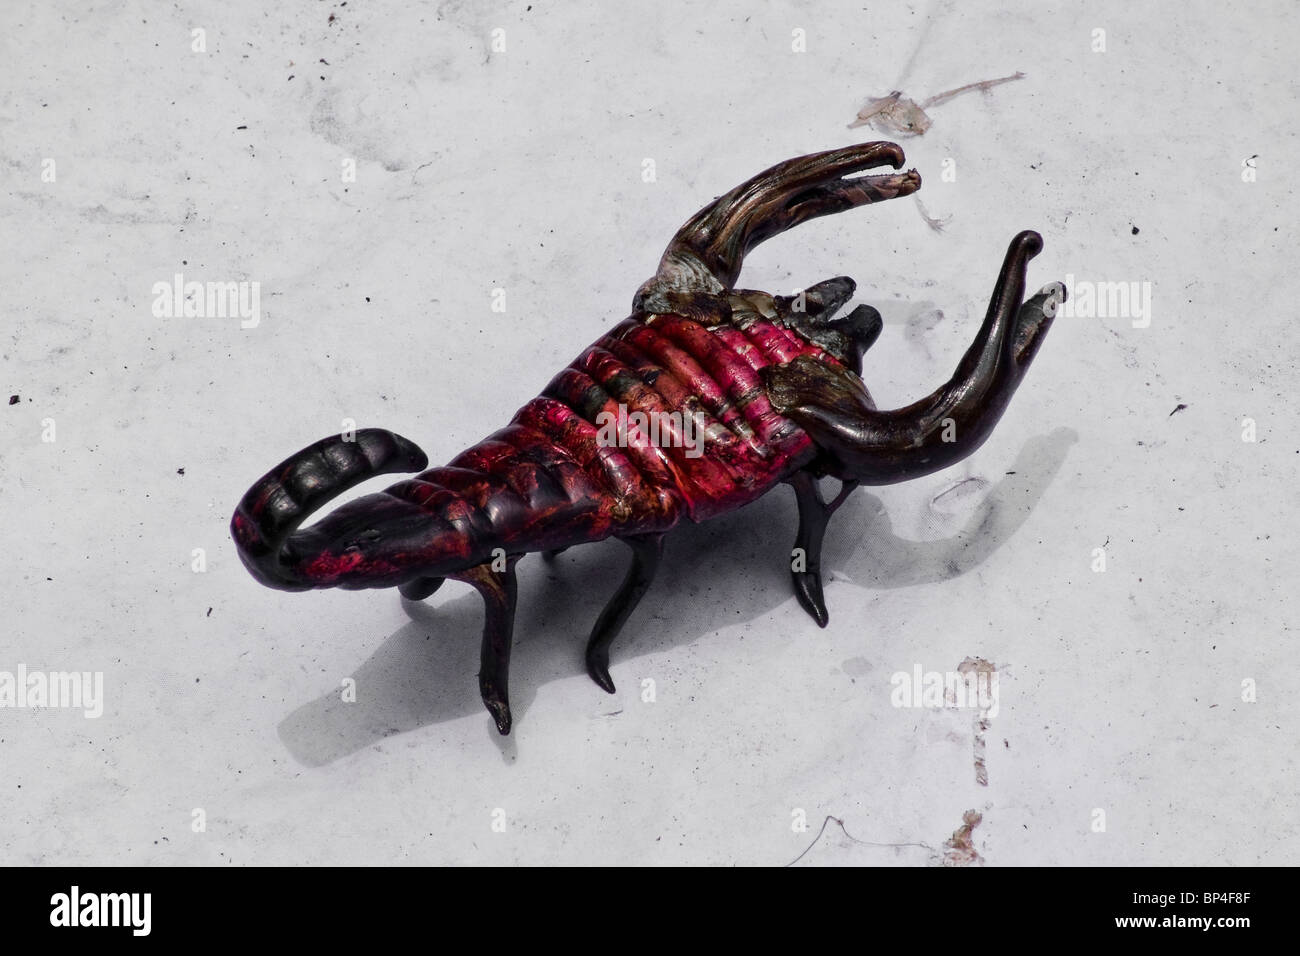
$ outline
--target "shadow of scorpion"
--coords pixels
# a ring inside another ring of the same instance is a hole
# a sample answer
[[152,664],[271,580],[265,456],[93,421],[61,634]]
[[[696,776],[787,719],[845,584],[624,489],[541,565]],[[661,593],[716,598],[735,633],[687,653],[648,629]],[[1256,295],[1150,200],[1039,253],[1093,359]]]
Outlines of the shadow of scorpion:
[[[881,314],[867,304],[836,317],[856,288],[852,279],[836,276],[789,297],[735,288],[745,255],[760,242],[814,218],[913,193],[922,185],[916,170],[856,176],[864,170],[904,165],[904,151],[894,143],[874,142],[808,155],[778,164],[735,188],[694,215],[671,240],[655,275],[635,293],[632,314],[580,354],[503,428],[437,469],[414,443],[389,431],[369,429],[321,440],[282,462],[253,485],[236,509],[230,529],[242,561],[258,582],[280,590],[396,588],[406,600],[424,600],[448,577],[474,586],[486,605],[479,675],[480,694],[501,735],[511,732],[508,673],[517,590],[514,565],[527,552],[557,553],[573,545],[617,537],[632,548],[631,569],[596,621],[585,650],[588,674],[608,693],[615,690],[609,671],[609,647],[651,585],[662,556],[664,535],[685,518],[698,523],[748,504],[783,482],[793,486],[800,516],[791,573],[799,602],[823,628],[828,620],[820,572],[821,546],[829,518],[857,486],[901,482],[946,468],[980,448],[1005,410],[1066,294],[1056,282],[1023,300],[1027,264],[1043,247],[1039,234],[1025,230],[1010,241],[983,325],[951,378],[928,396],[902,409],[878,410],[860,376],[863,354],[882,332]],[[376,474],[420,472],[384,490],[346,503],[304,530],[303,521],[329,501]],[[828,475],[841,481],[841,492],[828,503],[817,482]]]

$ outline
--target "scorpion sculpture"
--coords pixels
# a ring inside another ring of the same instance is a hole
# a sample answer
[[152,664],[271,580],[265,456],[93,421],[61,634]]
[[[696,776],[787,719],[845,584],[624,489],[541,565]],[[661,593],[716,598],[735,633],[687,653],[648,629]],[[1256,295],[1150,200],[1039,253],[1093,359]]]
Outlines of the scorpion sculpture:
[[[822,628],[828,620],[819,568],[823,535],[830,517],[857,485],[884,485],[936,472],[968,456],[986,440],[1016,390],[1066,294],[1055,282],[1023,301],[1027,263],[1043,248],[1038,233],[1022,231],[1009,244],[983,325],[951,379],[927,397],[899,410],[878,410],[860,376],[862,356],[883,329],[880,314],[867,304],[835,317],[856,289],[851,278],[832,277],[791,298],[735,288],[744,257],[757,244],[810,219],[913,193],[922,184],[915,170],[853,176],[879,167],[903,168],[904,151],[892,142],[874,142],[808,155],[778,164],[710,203],[677,231],[654,276],[635,293],[631,315],[586,349],[501,429],[440,468],[429,469],[426,454],[402,436],[375,428],[321,440],[286,460],[254,484],[237,507],[230,527],[242,561],[258,582],[280,590],[397,588],[404,599],[424,600],[450,577],[477,589],[486,605],[479,678],[481,696],[501,735],[511,732],[508,675],[516,597],[515,563],[526,553],[558,551],[613,536],[629,544],[632,566],[595,624],[586,647],[587,673],[607,693],[615,690],[609,671],[609,647],[653,582],[667,532],[685,519],[697,522],[745,506],[784,481],[795,492],[799,519],[793,580],[799,602]],[[621,407],[699,425],[703,446],[691,455],[677,433],[652,441],[636,420],[612,443],[596,427]],[[382,491],[347,502],[305,530],[299,527],[320,506],[374,475],[421,472]],[[821,495],[817,478],[838,478],[841,492],[829,502]]]

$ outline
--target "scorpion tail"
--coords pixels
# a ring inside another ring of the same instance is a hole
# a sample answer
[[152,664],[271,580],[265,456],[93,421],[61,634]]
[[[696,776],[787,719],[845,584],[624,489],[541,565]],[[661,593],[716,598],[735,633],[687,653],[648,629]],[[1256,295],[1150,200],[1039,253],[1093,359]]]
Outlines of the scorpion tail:
[[302,567],[290,546],[290,537],[312,513],[331,500],[369,478],[381,474],[424,470],[428,463],[426,454],[406,438],[381,429],[367,429],[356,432],[351,440],[336,436],[321,440],[285,460],[255,483],[239,503],[231,522],[231,533],[242,561],[255,578],[269,587],[291,591],[307,590],[320,585]]
[[740,185],[695,214],[674,236],[662,258],[657,274],[640,288],[634,300],[635,311],[690,313],[693,298],[732,291],[741,271],[745,255],[759,243],[811,219],[915,192],[922,184],[917,171],[846,178],[863,170],[889,165],[898,170],[905,160],[902,148],[890,142],[873,142],[817,153],[780,163]]

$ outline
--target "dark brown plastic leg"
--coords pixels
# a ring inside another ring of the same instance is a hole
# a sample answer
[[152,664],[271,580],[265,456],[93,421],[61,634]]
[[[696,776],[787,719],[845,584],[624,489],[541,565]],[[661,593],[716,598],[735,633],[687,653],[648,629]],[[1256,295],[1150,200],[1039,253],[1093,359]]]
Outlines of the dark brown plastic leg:
[[491,715],[500,734],[508,736],[512,723],[508,694],[509,663],[517,595],[515,568],[517,557],[509,557],[505,571],[493,571],[490,564],[484,564],[454,576],[472,585],[483,596],[485,607],[485,618],[481,649],[481,666],[479,676],[480,691],[484,704]]
[[446,578],[438,577],[423,577],[408,582],[398,587],[399,594],[402,598],[412,601],[423,601],[438,590],[444,582]]
[[623,538],[633,551],[632,564],[622,584],[602,612],[590,636],[586,651],[586,664],[589,675],[603,689],[612,695],[616,690],[609,672],[609,647],[650,587],[661,561],[664,535],[657,533],[640,536]]
[[820,568],[820,560],[825,530],[831,516],[853,489],[857,487],[857,482],[845,482],[835,500],[829,503],[824,500],[816,479],[809,472],[801,471],[788,480],[795,492],[799,515],[799,525],[792,562],[792,577],[796,596],[800,604],[821,627],[827,627],[829,616],[825,605]]

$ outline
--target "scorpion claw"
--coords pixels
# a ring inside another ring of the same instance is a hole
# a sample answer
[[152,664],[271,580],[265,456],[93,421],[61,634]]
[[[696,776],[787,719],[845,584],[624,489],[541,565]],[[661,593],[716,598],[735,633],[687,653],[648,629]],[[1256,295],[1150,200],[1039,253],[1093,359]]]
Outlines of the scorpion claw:
[[858,176],[852,174],[883,166],[901,167],[905,160],[902,148],[891,142],[873,142],[818,153],[777,164],[725,194],[695,214],[680,229],[665,251],[656,275],[641,286],[634,300],[634,310],[649,312],[686,309],[685,315],[700,307],[694,297],[704,296],[711,303],[735,287],[746,255],[761,242],[813,219],[913,193],[922,185],[917,171]]
[[1058,281],[1045,286],[1023,304],[1017,315],[1016,329],[1013,344],[1013,354],[1018,366],[1025,366],[1032,360],[1042,342],[1044,334],[1054,318],[1061,303],[1066,300],[1067,294],[1064,284]]
[[983,324],[950,380],[928,396],[904,408],[877,410],[860,378],[847,369],[800,356],[781,366],[766,366],[761,372],[773,407],[805,428],[820,450],[819,469],[841,478],[874,485],[888,484],[939,471],[975,452],[989,435],[1020,384],[1066,293],[1061,283],[1051,283],[1022,303],[1028,262],[1044,247],[1040,235],[1028,230],[1015,235],[1008,248]]

